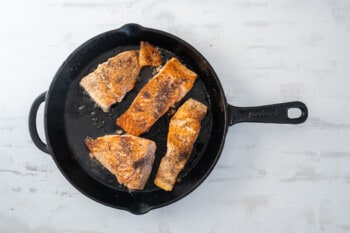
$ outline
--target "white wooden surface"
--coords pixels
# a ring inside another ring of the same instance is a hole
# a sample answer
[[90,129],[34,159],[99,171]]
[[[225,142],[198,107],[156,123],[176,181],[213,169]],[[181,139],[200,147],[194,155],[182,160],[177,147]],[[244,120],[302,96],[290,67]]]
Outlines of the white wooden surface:
[[[3,1],[0,8],[0,157],[0,232],[58,233],[149,232],[171,233],[176,232],[277,232],[350,232],[350,18],[350,0],[225,0],[209,1],[200,0],[186,1],[122,0],[116,1],[78,0]],[[250,106],[297,100],[301,100],[308,105],[310,113],[308,121],[302,125],[240,124],[230,128],[222,155],[215,169],[203,184],[187,197],[169,206],[138,216],[98,204],[79,193],[63,177],[50,157],[37,149],[31,141],[27,127],[28,112],[33,99],[48,88],[54,74],[65,58],[78,46],[91,37],[129,22],[133,22],[170,32],[186,40],[199,50],[210,62],[222,81],[229,103],[240,106]]]

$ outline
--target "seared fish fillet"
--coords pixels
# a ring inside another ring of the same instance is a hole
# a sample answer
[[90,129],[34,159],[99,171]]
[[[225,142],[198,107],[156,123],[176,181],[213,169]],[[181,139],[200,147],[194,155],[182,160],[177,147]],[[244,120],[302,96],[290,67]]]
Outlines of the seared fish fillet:
[[133,50],[131,51],[126,51],[108,59],[107,61],[101,64],[91,73],[84,77],[80,82],[80,84],[90,96],[97,105],[105,112],[109,112],[110,106],[117,102],[121,102],[125,95],[134,88],[137,76],[138,76],[141,69],[139,65],[139,50]]
[[200,131],[201,126],[201,122],[207,112],[207,107],[203,104],[193,99],[189,99],[180,107],[170,121],[167,143],[167,151],[165,155],[162,159],[155,178],[154,184],[160,188],[167,191],[171,191],[177,179],[178,174],[182,171],[190,156],[193,148],[194,143],[196,140]]
[[158,49],[154,46],[146,42],[141,41],[140,43],[140,47],[139,64],[141,67],[148,66],[160,66],[162,63],[162,58],[161,54]]
[[150,140],[130,135],[108,135],[94,139],[87,139],[85,143],[89,150],[91,158],[95,158],[107,169],[116,176],[119,183],[124,185],[131,190],[139,190],[143,189],[150,175],[155,156],[156,146],[155,142]]
[[129,134],[135,135],[137,136],[148,131],[153,124],[163,115],[167,112],[169,108],[182,99],[192,88],[198,75],[185,66],[176,58],[171,58],[164,66],[140,91],[129,108],[117,119],[117,124],[125,130]]

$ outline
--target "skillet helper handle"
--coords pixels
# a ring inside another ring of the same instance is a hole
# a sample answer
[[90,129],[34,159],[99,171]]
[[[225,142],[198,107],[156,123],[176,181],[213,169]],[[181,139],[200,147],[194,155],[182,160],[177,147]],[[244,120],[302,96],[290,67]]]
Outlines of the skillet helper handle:
[[48,154],[50,154],[49,150],[47,146],[40,138],[37,131],[36,122],[37,112],[39,108],[40,105],[45,101],[46,97],[46,92],[44,92],[35,99],[31,107],[29,115],[29,130],[32,140],[37,147],[42,151]]
[[[269,105],[254,107],[238,107],[230,105],[228,106],[229,114],[229,126],[237,123],[246,122],[276,123],[281,124],[299,124],[305,122],[308,116],[308,110],[305,104],[301,102],[295,101],[296,102],[291,102]],[[292,109],[299,109],[301,115],[295,118],[288,115],[288,111]]]

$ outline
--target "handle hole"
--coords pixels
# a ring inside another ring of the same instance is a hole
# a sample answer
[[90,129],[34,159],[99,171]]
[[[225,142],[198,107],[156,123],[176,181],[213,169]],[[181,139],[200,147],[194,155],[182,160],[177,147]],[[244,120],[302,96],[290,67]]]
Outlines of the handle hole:
[[37,131],[39,136],[44,143],[46,143],[46,140],[44,126],[43,121],[44,123],[44,105],[46,104],[41,104],[38,109],[37,114],[36,121]]
[[302,110],[299,108],[290,108],[289,107],[288,112],[287,114],[289,119],[297,119],[301,117],[302,115]]

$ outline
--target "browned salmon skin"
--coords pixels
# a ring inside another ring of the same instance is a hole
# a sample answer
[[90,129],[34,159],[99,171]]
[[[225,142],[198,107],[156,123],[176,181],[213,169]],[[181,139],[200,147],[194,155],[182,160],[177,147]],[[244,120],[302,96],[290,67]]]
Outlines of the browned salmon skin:
[[140,47],[139,64],[141,67],[148,66],[160,66],[162,63],[162,57],[160,52],[156,47],[151,44],[147,42],[141,41],[140,43]]
[[115,56],[110,58],[105,62],[101,64],[92,72],[81,79],[80,84],[98,106],[105,112],[109,112],[110,106],[117,102],[121,102],[125,95],[134,88],[138,76],[141,68],[139,64],[139,50],[132,50],[119,53]]
[[95,158],[108,170],[117,177],[118,182],[124,185],[131,190],[139,190],[143,189],[150,175],[155,156],[156,144],[151,140],[146,139],[130,135],[107,135],[93,139],[87,139],[85,143],[89,150],[91,158]]
[[117,124],[129,134],[135,135],[137,136],[148,131],[157,120],[168,111],[170,107],[181,100],[192,88],[197,78],[197,74],[189,69],[176,58],[171,58],[164,66],[140,91],[129,108],[117,119]]
[[161,160],[154,182],[155,185],[164,190],[171,191],[175,183],[180,172],[182,171],[190,156],[195,142],[201,129],[201,122],[207,112],[207,107],[203,104],[193,99],[189,99],[180,107],[170,121],[167,142],[167,151]]

